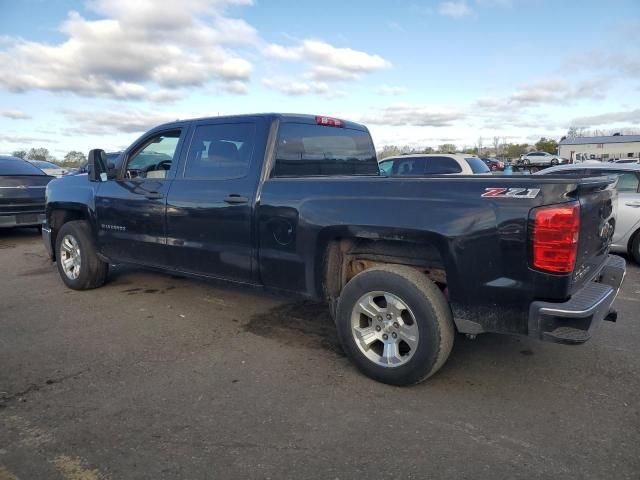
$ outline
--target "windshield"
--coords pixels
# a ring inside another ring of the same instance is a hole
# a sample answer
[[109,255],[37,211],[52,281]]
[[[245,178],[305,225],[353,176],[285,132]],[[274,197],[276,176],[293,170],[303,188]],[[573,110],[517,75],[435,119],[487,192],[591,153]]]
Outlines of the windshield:
[[487,173],[491,171],[484,162],[480,158],[472,157],[465,158],[465,159],[474,173]]
[[378,166],[379,166],[380,173],[384,175],[390,175],[392,170],[393,165],[393,161],[389,160],[390,161],[384,161],[380,162]]
[[0,175],[44,175],[46,174],[30,163],[16,157],[0,156]]

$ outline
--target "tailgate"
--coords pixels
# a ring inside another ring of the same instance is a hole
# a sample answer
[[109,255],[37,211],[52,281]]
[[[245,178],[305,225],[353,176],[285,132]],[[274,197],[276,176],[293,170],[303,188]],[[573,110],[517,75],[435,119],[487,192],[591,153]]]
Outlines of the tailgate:
[[576,192],[580,205],[581,215],[577,257],[570,288],[570,293],[574,292],[586,281],[593,277],[606,260],[615,225],[617,190],[617,177],[595,177],[580,180]]

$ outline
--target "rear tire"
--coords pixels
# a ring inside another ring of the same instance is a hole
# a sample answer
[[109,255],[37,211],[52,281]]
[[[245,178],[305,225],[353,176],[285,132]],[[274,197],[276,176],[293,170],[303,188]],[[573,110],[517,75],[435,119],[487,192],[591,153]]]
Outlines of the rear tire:
[[357,275],[343,288],[338,302],[336,320],[338,335],[343,349],[360,371],[374,380],[393,385],[409,385],[421,382],[439,370],[450,354],[453,344],[455,331],[451,311],[446,299],[438,287],[423,274],[410,267],[397,265],[385,265],[367,270]]
[[637,264],[640,264],[640,231],[639,231],[634,234],[633,242],[632,240],[631,247],[630,252],[629,252],[633,259]]
[[554,166],[558,165],[559,161],[557,158],[555,158],[551,160],[551,165]]
[[61,228],[56,237],[56,254],[58,271],[64,283],[70,288],[77,290],[85,290],[100,287],[105,283],[108,273],[108,264],[98,258],[88,222],[81,220],[66,222]]

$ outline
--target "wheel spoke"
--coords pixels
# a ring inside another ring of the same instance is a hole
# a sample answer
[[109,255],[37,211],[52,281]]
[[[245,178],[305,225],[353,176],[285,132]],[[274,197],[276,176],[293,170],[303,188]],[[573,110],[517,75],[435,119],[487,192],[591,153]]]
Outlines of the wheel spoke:
[[71,257],[67,257],[69,258],[62,259],[63,266],[68,269],[72,265],[74,264],[74,259]]
[[71,253],[74,247],[69,238],[70,237],[65,237],[63,241],[62,245],[65,251]]
[[368,350],[373,343],[378,339],[375,329],[372,327],[367,327],[365,328],[358,328],[354,329],[355,334],[357,339],[365,350]]
[[399,338],[408,344],[412,350],[416,348],[418,343],[417,328],[414,326],[402,326],[399,331]]
[[387,311],[393,315],[397,319],[401,319],[401,313],[407,308],[400,300],[393,296],[389,294],[385,294],[385,298],[387,303]]
[[374,319],[380,314],[381,310],[373,301],[373,296],[368,296],[364,299],[363,299],[357,304],[356,309],[358,312],[363,314],[372,319]]
[[397,342],[393,341],[391,342],[385,342],[383,350],[383,361],[389,365],[402,362],[402,359],[400,355]]

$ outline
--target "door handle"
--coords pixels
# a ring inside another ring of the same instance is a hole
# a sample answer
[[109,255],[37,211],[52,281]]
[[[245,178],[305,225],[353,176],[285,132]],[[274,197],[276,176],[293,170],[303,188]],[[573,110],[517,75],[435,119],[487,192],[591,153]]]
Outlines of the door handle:
[[640,207],[640,201],[628,201],[630,202],[625,202],[626,207],[627,206],[636,207]]
[[232,204],[241,204],[248,203],[249,201],[248,197],[241,196],[237,194],[230,194],[223,200],[227,203]]
[[164,195],[160,193],[156,192],[149,192],[144,196],[148,199],[152,199],[150,200],[156,199],[160,199],[164,198]]

